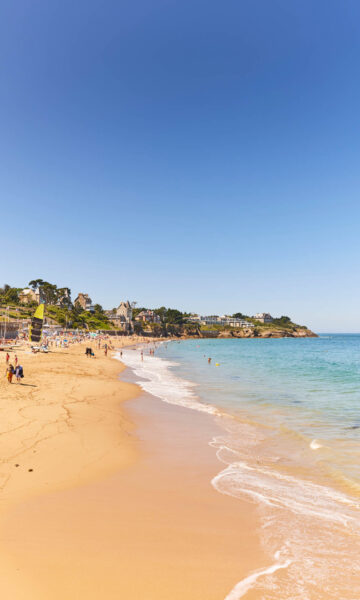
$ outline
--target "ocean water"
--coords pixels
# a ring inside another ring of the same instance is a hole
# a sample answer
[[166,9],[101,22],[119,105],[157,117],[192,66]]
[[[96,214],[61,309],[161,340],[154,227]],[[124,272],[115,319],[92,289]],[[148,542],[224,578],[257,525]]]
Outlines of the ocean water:
[[123,360],[134,372],[143,388],[164,401],[211,414],[220,426],[218,437],[208,441],[219,459],[219,472],[210,483],[220,493],[247,500],[257,505],[260,523],[258,534],[270,561],[230,589],[225,600],[236,600],[241,597],[290,600],[322,599],[360,599],[360,335],[327,335],[318,338],[294,339],[188,340],[158,344],[154,357],[148,354],[148,346],[144,347],[144,361],[139,349],[123,351]]

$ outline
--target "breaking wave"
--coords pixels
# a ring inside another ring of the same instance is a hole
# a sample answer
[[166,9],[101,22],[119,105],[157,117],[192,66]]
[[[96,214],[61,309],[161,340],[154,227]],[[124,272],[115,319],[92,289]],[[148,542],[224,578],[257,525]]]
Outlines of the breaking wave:
[[120,360],[133,371],[136,376],[141,378],[135,382],[145,391],[153,395],[158,397],[167,403],[180,406],[214,415],[220,414],[218,410],[212,405],[201,402],[197,397],[194,391],[195,384],[179,377],[170,371],[170,367],[178,366],[176,363],[150,355],[144,355],[142,361],[139,346],[138,348],[122,350],[122,357],[119,352],[114,357]]
[[[234,585],[224,600],[238,600],[247,595],[250,589],[258,590],[263,600],[311,600],[325,597],[329,600],[338,600],[342,598],[360,598],[360,502],[357,497],[316,482],[316,472],[313,478],[300,477],[301,469],[293,469],[295,463],[284,463],[283,456],[272,455],[267,444],[267,431],[249,423],[242,423],[232,419],[226,419],[227,415],[214,406],[201,401],[196,394],[196,384],[175,374],[172,369],[178,366],[176,362],[146,354],[141,359],[141,349],[124,349],[115,356],[132,370],[137,378],[136,383],[145,391],[169,403],[223,418],[219,419],[225,434],[216,437],[208,443],[215,449],[217,457],[225,466],[210,482],[219,493],[249,501],[257,505],[260,522],[259,533],[262,545],[269,558],[270,566],[259,568]],[[314,438],[307,447],[314,451],[324,447]],[[301,436],[298,443],[303,446],[306,439]]]

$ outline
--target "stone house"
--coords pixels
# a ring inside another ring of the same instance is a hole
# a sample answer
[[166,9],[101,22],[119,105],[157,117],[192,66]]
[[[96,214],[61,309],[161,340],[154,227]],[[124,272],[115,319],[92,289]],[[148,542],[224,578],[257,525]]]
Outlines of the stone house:
[[92,301],[88,294],[83,293],[79,293],[74,302],[75,307],[76,306],[80,306],[83,310],[88,311],[92,310]]
[[136,321],[140,321],[152,323],[160,323],[161,321],[160,316],[156,314],[153,310],[142,310],[135,318]]
[[133,330],[132,315],[132,307],[129,301],[122,301],[116,310],[105,311],[105,313],[113,324],[120,329],[130,332]]
[[38,305],[44,301],[43,296],[40,290],[38,289],[34,290],[29,288],[24,288],[19,294],[19,301],[23,304],[29,304],[35,301]]
[[116,310],[116,315],[125,317],[126,321],[132,321],[132,307],[129,301],[123,302],[125,301],[122,301],[119,306]]

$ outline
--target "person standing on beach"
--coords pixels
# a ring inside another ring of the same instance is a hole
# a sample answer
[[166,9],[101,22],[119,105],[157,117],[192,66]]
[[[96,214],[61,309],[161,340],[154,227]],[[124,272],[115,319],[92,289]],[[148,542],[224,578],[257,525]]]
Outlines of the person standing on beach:
[[14,374],[14,368],[12,364],[11,364],[7,367],[6,371],[6,375],[9,383],[11,384],[12,382],[12,378]]
[[210,364],[212,359],[209,357],[208,360],[209,365]]
[[15,355],[15,367],[16,367],[18,362],[18,358],[16,354]]
[[15,376],[18,384],[19,383],[20,383],[23,376],[23,368],[19,363],[15,368]]
[[9,362],[10,356],[8,352],[7,351],[6,358],[6,364],[10,363]]
[[104,352],[105,356],[107,356],[108,349],[108,345],[106,344],[105,343]]
[[141,359],[143,362],[143,352],[141,349]]

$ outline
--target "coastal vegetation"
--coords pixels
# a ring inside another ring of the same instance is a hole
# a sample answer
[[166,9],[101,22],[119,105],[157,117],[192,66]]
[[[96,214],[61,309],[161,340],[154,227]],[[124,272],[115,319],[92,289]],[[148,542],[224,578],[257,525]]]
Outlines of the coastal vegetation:
[[[34,279],[29,282],[28,287],[34,291],[39,293],[45,305],[45,316],[50,324],[59,325],[69,328],[77,329],[100,330],[108,330],[113,329],[105,312],[100,304],[95,304],[91,312],[83,309],[78,304],[74,305],[71,301],[71,290],[67,287],[59,287],[55,284],[39,279]],[[29,300],[25,303],[21,302],[20,296],[23,288],[16,288],[6,284],[0,290],[0,320],[9,319],[27,319],[32,316],[37,305],[36,300]]]
[[[143,307],[132,308],[132,316],[131,329],[137,334],[158,337],[164,336],[187,337],[309,337],[315,335],[307,327],[294,323],[289,317],[284,315],[278,318],[274,318],[269,322],[263,322],[241,312],[234,313],[230,318],[247,323],[240,326],[232,326],[226,323],[219,324],[215,323],[205,324],[194,318],[192,313],[183,312],[178,309],[161,306],[154,309]],[[45,314],[48,324],[74,329],[86,329],[90,331],[101,330],[109,331],[114,330],[123,331],[119,325],[112,321],[110,312],[116,313],[116,309],[106,312],[100,304],[91,305],[89,310],[82,307],[78,302],[74,304],[71,300],[71,290],[67,287],[59,287],[55,284],[39,278],[30,281],[26,289],[32,292],[24,299],[23,288],[13,287],[7,284],[0,288],[0,320],[18,320],[31,318],[39,301],[45,302]],[[153,319],[139,318],[140,313],[153,315]]]

